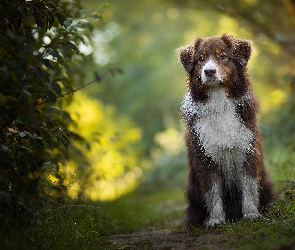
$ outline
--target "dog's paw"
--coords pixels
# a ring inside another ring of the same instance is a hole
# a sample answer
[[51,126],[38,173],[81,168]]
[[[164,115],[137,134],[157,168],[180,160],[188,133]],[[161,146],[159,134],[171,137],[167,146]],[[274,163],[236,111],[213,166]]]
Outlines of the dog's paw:
[[260,214],[257,210],[257,212],[251,212],[243,215],[243,218],[246,219],[256,219],[262,216]]
[[224,219],[216,218],[208,218],[204,223],[203,225],[208,228],[213,228],[223,223],[224,223],[225,220]]

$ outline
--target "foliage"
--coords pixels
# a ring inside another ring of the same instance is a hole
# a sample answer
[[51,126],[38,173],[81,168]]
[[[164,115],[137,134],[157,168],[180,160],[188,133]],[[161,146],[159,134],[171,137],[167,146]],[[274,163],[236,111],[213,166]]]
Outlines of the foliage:
[[136,182],[137,178],[141,175],[142,171],[140,167],[138,146],[141,141],[141,136],[142,132],[131,122],[129,118],[118,113],[114,105],[105,105],[103,102],[96,99],[91,99],[81,92],[75,94],[74,101],[66,109],[71,115],[72,120],[77,124],[70,127],[72,131],[79,133],[87,142],[91,147],[84,144],[74,142],[74,145],[84,154],[80,160],[73,156],[67,162],[63,173],[70,197],[84,196],[88,199],[95,200],[111,200],[117,198],[133,188]]
[[185,150],[183,137],[181,132],[178,131],[174,128],[168,128],[164,131],[156,134],[155,139],[156,146],[152,149],[151,154],[152,167],[151,171],[148,171],[144,177],[143,183],[138,187],[142,191],[155,191],[155,189],[172,189],[177,186],[180,188],[184,186],[185,179],[188,171],[187,165],[186,150]]
[[37,211],[33,219],[26,225],[24,224],[17,227],[0,233],[1,237],[0,241],[2,249],[85,249],[96,249],[101,243],[101,236],[106,233],[107,222],[99,207],[92,205],[67,205],[48,208],[49,207],[44,207]]
[[[64,110],[63,106],[71,101],[70,94],[74,92],[74,82],[81,82],[84,74],[80,69],[81,64],[91,63],[91,58],[79,52],[78,46],[86,40],[91,41],[91,36],[92,25],[85,20],[86,16],[78,0],[71,2],[57,0],[53,1],[31,1],[19,0],[15,1],[3,0],[0,5],[0,28],[1,32],[0,47],[0,138],[0,156],[1,162],[0,173],[0,222],[10,223],[12,219],[22,211],[32,212],[32,208],[37,202],[42,203],[41,195],[44,199],[50,193],[60,197],[64,192],[63,178],[59,174],[64,160],[67,156],[66,150],[69,146],[70,137],[81,141],[80,136],[70,131],[69,126],[72,122],[68,112]],[[58,179],[56,185],[47,186],[51,183],[45,177],[41,182],[41,177],[43,172],[52,172]]]
[[32,219],[28,225],[23,224],[10,230],[0,230],[0,242],[2,249],[49,249],[53,248],[64,249],[108,249],[114,247],[107,238],[110,234],[129,232],[151,226],[157,225],[170,226],[170,220],[179,215],[175,212],[168,215],[161,211],[162,207],[159,203],[170,197],[177,198],[176,204],[182,203],[182,196],[178,191],[170,192],[161,192],[152,196],[148,196],[140,194],[124,196],[117,200],[105,203],[101,203],[86,201],[79,204],[69,204],[61,206],[48,207],[44,207],[36,212],[36,216]]
[[266,138],[264,145],[266,150],[266,161],[268,166],[273,166],[272,170],[272,174],[276,177],[277,180],[295,180],[295,174],[293,165],[294,163],[295,157],[294,153],[295,149],[295,144],[294,140],[295,136],[294,126],[295,108],[295,97],[294,99],[295,91],[295,86],[293,81],[290,86],[291,88],[290,93],[287,99],[280,105],[275,108],[271,113],[266,116],[263,116],[262,134],[264,138]]

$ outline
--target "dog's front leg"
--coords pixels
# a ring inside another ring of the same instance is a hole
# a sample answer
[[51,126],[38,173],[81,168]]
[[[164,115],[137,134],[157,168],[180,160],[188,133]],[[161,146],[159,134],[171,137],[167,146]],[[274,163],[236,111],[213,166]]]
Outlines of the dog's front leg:
[[259,201],[258,196],[258,184],[257,180],[250,176],[246,174],[243,174],[241,181],[242,199],[242,208],[243,218],[246,219],[254,219],[260,217],[260,214],[258,210]]
[[222,182],[217,180],[212,183],[212,187],[205,194],[205,200],[207,208],[208,214],[209,212],[209,217],[205,220],[204,225],[207,227],[214,227],[224,222],[225,222],[225,214],[223,205],[222,194],[223,194],[222,189]]

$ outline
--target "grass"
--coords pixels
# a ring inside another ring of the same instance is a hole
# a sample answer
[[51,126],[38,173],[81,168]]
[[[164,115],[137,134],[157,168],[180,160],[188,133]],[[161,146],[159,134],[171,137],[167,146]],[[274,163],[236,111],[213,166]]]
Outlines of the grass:
[[98,245],[100,239],[104,232],[104,227],[102,224],[102,219],[103,217],[99,208],[92,206],[62,206],[54,208],[41,209],[32,220],[22,221],[18,222],[18,225],[12,227],[1,231],[1,249],[91,249]]
[[183,199],[179,191],[169,192],[158,192],[151,195],[140,194],[136,193],[128,195],[116,201],[103,203],[83,202],[79,204],[57,205],[54,207],[43,208],[36,214],[34,219],[26,220],[19,220],[17,225],[0,229],[0,243],[1,249],[75,249],[105,249],[106,243],[106,235],[121,233],[128,233],[137,230],[153,227],[171,227],[171,221],[176,212],[165,212],[165,202],[161,203],[170,196],[170,198],[179,197],[172,202],[174,203]]
[[[288,249],[295,249],[295,201],[294,196],[285,195],[282,199],[274,204],[265,212],[261,218],[255,221],[249,220],[237,220],[239,221],[224,224],[214,230],[215,235],[211,235],[210,239],[215,242],[224,249],[279,249],[284,246]],[[196,237],[209,233],[213,229],[205,229],[202,227],[197,227],[190,233]]]
[[111,226],[113,228],[109,228],[109,233],[113,234],[116,233],[127,233],[148,228],[175,228],[179,223],[175,218],[181,218],[181,211],[172,208],[181,206],[184,202],[183,194],[181,190],[166,190],[164,191],[149,193],[132,193],[116,201],[102,204],[102,209],[107,216],[108,220],[112,221]]
[[[159,190],[149,193],[135,192],[112,202],[100,203],[84,202],[80,204],[72,204],[41,209],[32,220],[23,221],[14,227],[1,228],[0,236],[1,249],[132,249],[172,249],[175,245],[189,240],[196,249],[279,249],[283,246],[289,247],[288,249],[295,249],[295,199],[293,194],[285,195],[283,199],[275,204],[265,213],[263,218],[256,221],[239,220],[235,222],[227,223],[215,229],[207,229],[199,226],[189,233],[184,233],[179,225],[185,203],[182,190]],[[133,239],[134,232],[143,232],[147,230],[167,229],[172,234],[169,242],[169,235],[164,240],[159,236],[146,234],[145,238]],[[109,242],[109,237],[114,234],[125,235],[123,240]]]
[[[210,241],[215,242],[216,245],[222,246],[222,249],[278,249],[283,246],[291,247],[295,248],[295,219],[293,214],[291,217],[282,218],[281,216],[275,217],[276,218],[267,216],[256,221],[250,221],[240,220],[236,222],[232,223],[228,223],[221,226],[214,230],[215,235],[210,235]],[[201,228],[196,229],[196,231],[190,232],[197,237],[213,231],[207,229]]]

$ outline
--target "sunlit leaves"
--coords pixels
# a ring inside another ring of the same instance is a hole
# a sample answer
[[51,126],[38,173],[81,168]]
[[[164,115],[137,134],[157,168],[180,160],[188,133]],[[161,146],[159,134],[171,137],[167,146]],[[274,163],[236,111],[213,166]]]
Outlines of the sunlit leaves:
[[[95,199],[112,199],[116,198],[132,188],[136,182],[136,178],[140,175],[141,170],[138,166],[138,159],[139,155],[138,144],[141,140],[142,132],[132,124],[130,120],[126,117],[119,115],[114,107],[110,105],[105,105],[101,102],[90,98],[78,92],[74,95],[74,100],[68,108],[70,112],[72,119],[77,122],[77,126],[73,129],[81,134],[93,146],[85,151],[84,145],[79,145],[88,160],[89,165],[94,170],[87,175],[81,173],[79,176],[79,183],[69,189],[69,195],[75,195],[75,191],[82,191],[85,185],[92,185],[84,191],[87,198]],[[74,171],[76,167],[73,161],[68,161],[67,168],[66,182],[70,182],[71,175]],[[98,187],[101,191],[97,192]]]

